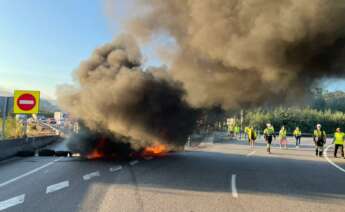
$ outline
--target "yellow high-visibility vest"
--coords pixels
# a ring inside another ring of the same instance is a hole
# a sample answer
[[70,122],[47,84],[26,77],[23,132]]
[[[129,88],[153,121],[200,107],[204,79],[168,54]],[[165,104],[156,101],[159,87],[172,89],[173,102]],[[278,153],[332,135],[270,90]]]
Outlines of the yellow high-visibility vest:
[[344,144],[344,140],[345,134],[342,132],[335,132],[334,135],[334,143],[337,144],[343,145]]

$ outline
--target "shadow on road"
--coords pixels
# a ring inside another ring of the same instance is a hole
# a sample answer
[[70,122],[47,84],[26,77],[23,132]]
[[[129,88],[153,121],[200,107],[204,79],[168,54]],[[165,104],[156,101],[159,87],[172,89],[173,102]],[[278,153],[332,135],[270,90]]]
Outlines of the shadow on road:
[[[240,194],[279,195],[291,198],[302,198],[308,201],[313,201],[317,200],[328,201],[345,198],[345,186],[344,175],[336,170],[327,163],[323,161],[312,161],[269,157],[246,157],[242,155],[207,152],[185,152],[181,153],[172,154],[164,158],[148,161],[144,161],[132,167],[123,162],[124,169],[117,173],[111,173],[107,172],[107,168],[115,163],[111,161],[73,161],[67,162],[71,164],[66,170],[68,172],[81,172],[77,167],[90,169],[90,166],[100,169],[103,167],[102,176],[97,178],[86,184],[78,193],[81,202],[85,201],[87,195],[90,187],[94,184],[101,184],[108,188],[126,188],[133,189],[137,194],[142,190],[156,192],[168,193],[182,191],[211,192],[219,192],[230,193],[230,178],[232,174],[237,174],[237,186]],[[93,199],[93,202],[101,202],[105,194],[104,190],[99,190],[97,194],[93,193],[97,200]],[[94,206],[96,210],[97,204]]]

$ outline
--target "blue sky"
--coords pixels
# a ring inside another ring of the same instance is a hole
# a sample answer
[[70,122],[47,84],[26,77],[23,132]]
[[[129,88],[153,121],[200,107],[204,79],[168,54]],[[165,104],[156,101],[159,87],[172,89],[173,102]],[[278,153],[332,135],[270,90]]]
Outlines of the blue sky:
[[[0,0],[0,89],[11,91],[15,89],[34,89],[41,90],[43,95],[54,98],[56,85],[72,82],[72,71],[77,68],[81,60],[87,58],[94,48],[112,40],[120,31],[120,26],[114,21],[109,21],[105,14],[105,5],[103,1],[87,0]],[[120,14],[115,14],[115,16],[121,16],[128,1],[120,0],[116,0],[116,11]],[[152,52],[148,47],[145,52],[150,55]],[[156,59],[149,62],[157,63]]]
[[[88,57],[94,48],[112,40],[121,30],[120,24],[113,20],[111,23],[105,14],[105,6],[103,0],[0,0],[0,89],[5,89],[11,91],[15,89],[30,89],[41,90],[44,96],[54,98],[56,85],[72,82],[72,71],[79,66],[80,61]],[[114,17],[120,17],[127,13],[125,9],[129,1],[125,0],[116,0],[116,5]],[[160,63],[150,48],[146,47],[143,51],[149,65],[156,65]],[[327,88],[331,90],[340,89],[344,89],[344,81],[334,83],[328,83]]]

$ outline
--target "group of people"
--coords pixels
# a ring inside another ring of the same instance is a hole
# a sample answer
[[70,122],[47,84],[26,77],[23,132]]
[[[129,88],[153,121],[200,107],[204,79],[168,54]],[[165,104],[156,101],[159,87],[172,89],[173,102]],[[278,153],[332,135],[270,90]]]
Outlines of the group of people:
[[[327,137],[326,132],[322,129],[321,124],[317,124],[314,130],[313,135],[313,139],[315,146],[315,155],[318,157],[322,156],[326,142]],[[341,154],[344,159],[344,147],[345,133],[342,132],[340,128],[337,128],[333,138],[333,143],[335,144],[334,153],[334,157],[337,157],[337,153],[340,148]],[[269,123],[267,123],[263,133],[266,144],[268,154],[272,153],[271,150],[272,140],[276,138],[276,134],[273,126]],[[253,148],[255,147],[255,142],[257,137],[257,133],[253,127],[246,127],[245,129],[250,147]],[[279,139],[280,148],[287,148],[287,132],[285,126],[282,126],[280,130],[278,135]],[[299,127],[296,127],[293,132],[293,135],[295,139],[296,148],[300,148],[302,133]]]

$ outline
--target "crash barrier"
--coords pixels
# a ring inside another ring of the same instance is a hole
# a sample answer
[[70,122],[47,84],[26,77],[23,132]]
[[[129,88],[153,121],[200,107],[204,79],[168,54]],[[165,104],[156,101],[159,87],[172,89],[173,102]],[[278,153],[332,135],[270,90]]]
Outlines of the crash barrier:
[[16,155],[21,156],[34,156],[35,154],[35,150],[36,150],[60,140],[61,138],[58,136],[46,136],[42,137],[33,137],[17,139],[5,140],[0,141],[0,160],[2,160]]

